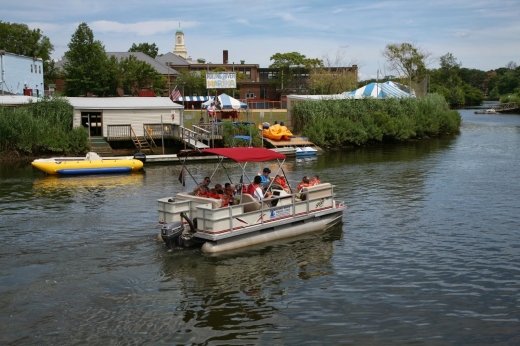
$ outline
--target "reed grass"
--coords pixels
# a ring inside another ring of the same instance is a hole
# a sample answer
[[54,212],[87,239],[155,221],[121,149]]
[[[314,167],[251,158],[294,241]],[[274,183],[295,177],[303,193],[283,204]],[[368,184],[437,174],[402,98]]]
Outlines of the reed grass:
[[293,122],[293,133],[303,133],[311,141],[319,146],[325,147],[351,145],[362,145],[369,142],[396,141],[403,141],[437,135],[458,133],[461,121],[460,114],[456,111],[452,111],[442,96],[435,94],[430,94],[420,99],[400,99],[390,98],[382,100],[369,98],[358,100],[327,100],[295,103],[292,108]]
[[0,151],[2,155],[8,152],[17,152],[23,155],[53,153],[69,154],[74,153],[84,153],[88,151],[88,133],[83,127],[72,128],[73,116],[73,108],[65,99],[54,97],[53,99],[45,98],[37,102],[31,102],[26,105],[14,108],[6,107],[0,107]]

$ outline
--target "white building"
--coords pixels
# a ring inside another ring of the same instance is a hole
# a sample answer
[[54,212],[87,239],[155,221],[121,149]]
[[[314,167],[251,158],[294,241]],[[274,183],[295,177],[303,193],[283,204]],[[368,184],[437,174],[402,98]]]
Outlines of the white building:
[[44,88],[43,67],[43,62],[41,58],[35,58],[18,55],[10,53],[0,50],[0,95],[17,95],[42,96]]

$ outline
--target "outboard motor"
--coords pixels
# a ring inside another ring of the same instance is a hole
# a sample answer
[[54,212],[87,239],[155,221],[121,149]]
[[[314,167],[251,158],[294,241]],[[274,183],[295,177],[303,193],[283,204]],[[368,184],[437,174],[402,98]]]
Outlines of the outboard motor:
[[161,229],[161,237],[165,243],[169,250],[176,246],[181,245],[179,238],[182,234],[184,230],[184,226],[182,222],[176,221],[178,222],[172,222],[164,224]]
[[146,161],[146,156],[143,152],[139,152],[135,154],[133,158],[140,161],[144,164]]

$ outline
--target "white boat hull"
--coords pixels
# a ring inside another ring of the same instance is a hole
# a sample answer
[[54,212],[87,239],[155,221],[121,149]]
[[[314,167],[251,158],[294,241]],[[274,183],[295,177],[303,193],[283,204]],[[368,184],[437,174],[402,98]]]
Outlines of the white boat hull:
[[326,229],[341,222],[342,216],[342,210],[334,213],[325,215],[319,218],[305,219],[303,224],[299,221],[273,228],[261,230],[254,233],[249,233],[237,238],[230,238],[215,242],[209,241],[205,242],[202,246],[201,251],[205,253],[215,253],[234,250],[245,247],[251,246],[282,239],[294,237],[304,234]]

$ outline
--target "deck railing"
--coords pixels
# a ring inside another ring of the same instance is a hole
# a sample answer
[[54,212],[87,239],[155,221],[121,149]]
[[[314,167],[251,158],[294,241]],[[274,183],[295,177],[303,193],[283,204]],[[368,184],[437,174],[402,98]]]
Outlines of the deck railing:
[[129,140],[131,140],[132,136],[131,135],[131,125],[129,124],[127,125],[107,125],[107,141]]
[[[177,138],[174,133],[174,126],[170,124],[143,124],[143,133],[149,138],[155,140],[165,138],[171,139],[173,138]],[[107,125],[107,141],[132,140],[132,126],[129,124],[124,124],[120,125]]]

